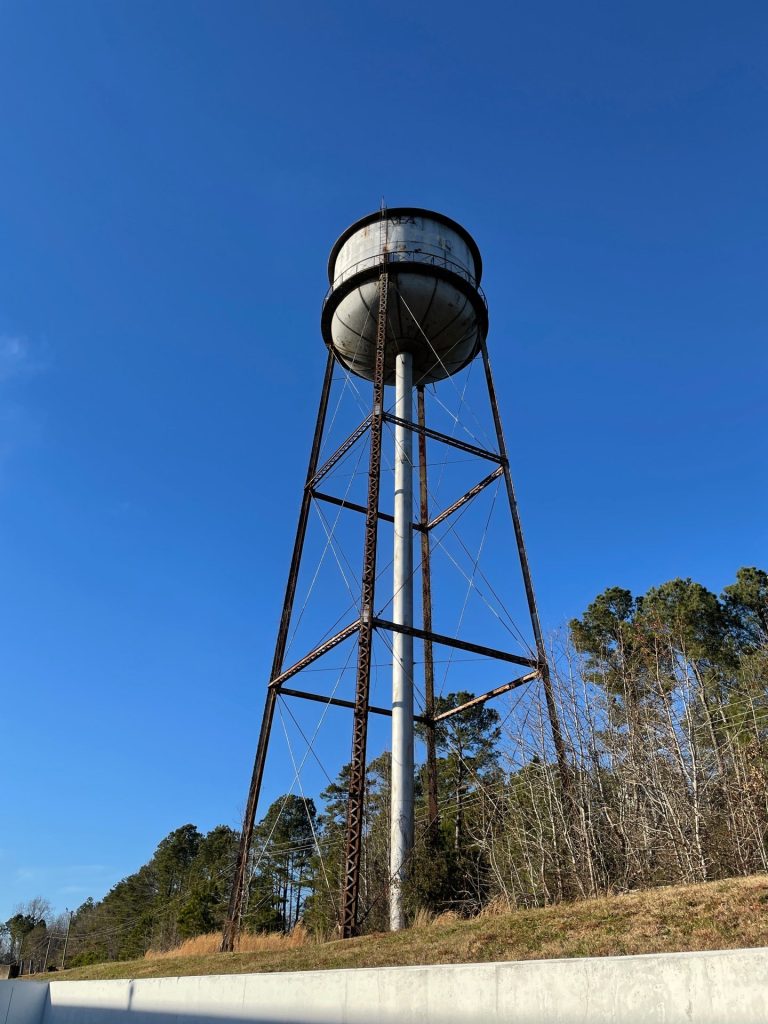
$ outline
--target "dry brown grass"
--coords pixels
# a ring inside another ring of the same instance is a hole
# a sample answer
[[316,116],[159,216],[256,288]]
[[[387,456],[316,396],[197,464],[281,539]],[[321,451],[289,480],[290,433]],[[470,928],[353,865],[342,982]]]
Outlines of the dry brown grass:
[[443,911],[434,918],[431,923],[433,927],[442,927],[451,925],[461,920],[460,916],[454,911]]
[[253,936],[256,949],[224,954],[215,952],[219,936],[206,938],[212,952],[186,954],[186,946],[155,959],[103,964],[56,973],[57,980],[168,976],[476,962],[687,951],[768,946],[768,874],[704,884],[665,888],[464,920],[444,913],[428,927],[413,928],[394,934],[377,934],[349,940],[309,941],[305,937]]
[[435,914],[427,908],[421,908],[416,911],[411,927],[415,929],[429,927],[435,919]]
[[479,915],[481,918],[496,917],[510,914],[514,909],[509,899],[501,895],[498,895],[484,906]]
[[[239,939],[236,952],[241,953],[253,953],[270,952],[293,949],[306,945],[311,941],[309,934],[304,926],[299,922],[289,934],[275,933],[242,933]],[[148,950],[144,959],[154,960],[173,959],[188,957],[208,956],[220,953],[221,932],[213,932],[197,936],[186,940],[178,946],[164,951]]]

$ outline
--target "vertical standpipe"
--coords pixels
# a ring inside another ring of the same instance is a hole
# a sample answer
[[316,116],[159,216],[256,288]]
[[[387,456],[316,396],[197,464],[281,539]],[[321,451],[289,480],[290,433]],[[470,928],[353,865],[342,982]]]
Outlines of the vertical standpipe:
[[[393,931],[405,927],[402,889],[413,844],[414,820],[413,776],[413,637],[396,631],[393,636],[392,748],[390,877],[390,926]],[[397,624],[413,626],[413,542],[412,538],[413,494],[412,430],[398,423],[395,436],[395,457],[393,618]],[[412,403],[413,381],[412,355],[406,351],[396,355],[396,416],[402,421],[412,422]]]

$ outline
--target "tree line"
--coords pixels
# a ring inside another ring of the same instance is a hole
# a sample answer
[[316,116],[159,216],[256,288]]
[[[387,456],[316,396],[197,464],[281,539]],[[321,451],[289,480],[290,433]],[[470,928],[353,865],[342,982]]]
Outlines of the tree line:
[[[493,707],[482,704],[437,724],[439,823],[429,819],[424,765],[416,769],[416,837],[406,894],[409,909],[473,916],[493,902],[514,909],[662,884],[690,883],[768,870],[768,572],[753,567],[741,569],[719,596],[690,579],[674,579],[637,596],[618,586],[602,592],[552,645],[551,660],[555,700],[567,748],[568,772],[565,782],[553,750],[546,704],[537,683]],[[164,838],[149,863],[115,885],[101,901],[86,900],[69,921],[67,966],[135,957],[223,927],[239,836],[223,824],[205,835],[188,823]],[[299,920],[316,935],[333,935],[339,902],[349,766],[314,800],[287,793],[272,804],[256,828],[243,922],[246,929],[289,932]],[[389,754],[382,754],[368,764],[361,878],[362,930],[386,929],[389,861]],[[38,955],[63,928],[43,900],[19,908],[0,935],[4,958]],[[460,691],[439,698],[435,713],[463,704],[473,695]],[[525,699],[525,714],[509,717],[511,703]]]

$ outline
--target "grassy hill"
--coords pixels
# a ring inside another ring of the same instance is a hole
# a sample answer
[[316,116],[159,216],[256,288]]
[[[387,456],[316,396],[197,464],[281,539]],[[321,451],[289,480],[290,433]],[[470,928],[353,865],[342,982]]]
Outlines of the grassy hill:
[[466,921],[447,915],[396,934],[377,934],[346,941],[315,942],[311,940],[252,937],[253,950],[234,953],[200,952],[216,948],[216,937],[194,939],[179,950],[134,961],[114,962],[45,975],[49,979],[107,979],[475,962],[614,955],[768,946],[768,874],[689,886],[674,886],[539,909],[497,913]]

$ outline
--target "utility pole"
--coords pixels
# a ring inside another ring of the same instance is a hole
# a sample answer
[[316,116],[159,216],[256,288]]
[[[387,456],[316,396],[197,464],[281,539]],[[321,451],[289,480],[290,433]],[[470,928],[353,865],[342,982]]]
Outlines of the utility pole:
[[74,912],[66,910],[69,914],[67,929],[65,937],[63,952],[62,954],[61,967],[62,971],[64,968],[65,960],[68,942],[72,920]]

